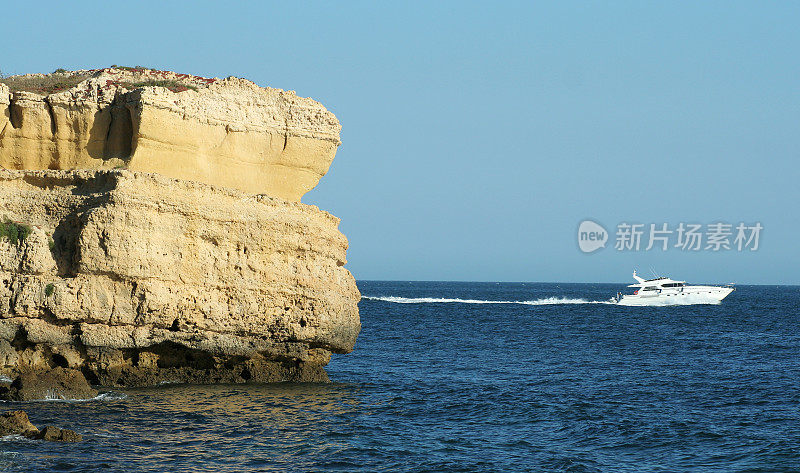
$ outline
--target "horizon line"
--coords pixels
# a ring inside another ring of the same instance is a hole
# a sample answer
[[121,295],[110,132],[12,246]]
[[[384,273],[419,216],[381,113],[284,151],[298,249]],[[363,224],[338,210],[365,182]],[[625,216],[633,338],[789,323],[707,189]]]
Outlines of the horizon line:
[[[469,280],[440,280],[410,279],[406,280],[398,279],[363,279],[355,278],[357,282],[426,282],[449,283],[493,283],[497,284],[501,283],[516,284],[627,284],[632,284],[628,281],[621,282],[589,281],[576,282],[564,281],[491,281]],[[781,286],[800,287],[800,284],[774,283],[715,283],[718,284],[731,284],[735,286]]]

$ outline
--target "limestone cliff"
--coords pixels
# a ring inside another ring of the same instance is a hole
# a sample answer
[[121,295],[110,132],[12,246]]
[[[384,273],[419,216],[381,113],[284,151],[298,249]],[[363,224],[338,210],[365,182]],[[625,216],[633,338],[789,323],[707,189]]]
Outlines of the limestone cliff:
[[[0,237],[0,373],[14,377],[20,372],[59,367],[81,370],[93,384],[132,386],[168,381],[197,383],[328,379],[323,369],[331,354],[352,351],[360,326],[357,306],[360,296],[352,275],[344,268],[347,240],[337,229],[339,219],[310,205],[153,174],[123,170],[35,171],[1,170],[0,175],[0,216],[29,227],[31,233],[15,241]],[[72,115],[65,109],[55,113],[59,138],[46,143],[34,140],[44,158],[27,149],[18,165],[42,164],[46,158],[71,166],[89,165],[101,159],[79,150],[72,140],[86,140],[87,114],[81,109]],[[135,118],[139,131],[149,113],[163,124],[174,111],[165,105],[146,110],[168,94],[159,90],[139,91],[125,99],[145,110]],[[138,155],[146,164],[172,159],[155,136],[151,145],[142,137],[157,133],[155,123],[138,133],[137,150],[129,158],[133,168]],[[205,124],[194,118],[181,119],[188,127],[208,130],[222,126],[209,114]],[[24,140],[5,136],[0,149],[8,160],[8,143],[24,144]],[[24,108],[22,133],[33,132],[24,126],[34,107],[16,103]],[[188,147],[174,146],[178,160],[188,158]]]
[[185,179],[298,201],[327,172],[339,144],[340,125],[335,116],[314,100],[298,97],[294,92],[260,87],[249,81],[232,77],[220,80],[141,68],[109,68],[97,70],[14,76],[0,81],[0,168],[37,170],[110,169],[122,167],[134,171],[156,172],[171,177]]
[[63,397],[93,395],[86,381],[105,386],[135,386],[171,382],[207,383],[216,382],[318,381],[327,379],[324,369],[332,353],[351,352],[360,328],[357,305],[360,295],[351,274],[344,267],[348,240],[338,231],[338,218],[298,201],[327,172],[339,143],[339,121],[320,104],[283,90],[263,88],[241,78],[213,79],[141,68],[115,68],[18,76],[0,80],[0,375],[15,379],[11,386],[0,386],[0,399],[40,398],[44,392]]

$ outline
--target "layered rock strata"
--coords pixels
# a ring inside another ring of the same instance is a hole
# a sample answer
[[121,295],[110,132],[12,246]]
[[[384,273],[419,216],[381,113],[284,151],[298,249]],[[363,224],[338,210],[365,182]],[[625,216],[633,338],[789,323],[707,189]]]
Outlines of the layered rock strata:
[[[0,373],[13,379],[22,373],[56,369],[79,370],[93,385],[134,386],[171,382],[326,381],[324,369],[332,353],[351,352],[360,328],[357,305],[360,298],[353,276],[344,268],[347,240],[337,229],[339,219],[313,206],[154,174],[123,170],[35,171],[1,170],[0,175],[0,216],[31,229],[19,242],[0,237]],[[72,165],[82,165],[96,158],[82,151],[69,154]],[[172,159],[153,150],[148,162]],[[80,123],[87,115],[77,111],[73,117]],[[56,149],[72,141],[53,142]],[[78,132],[74,139],[87,139]],[[36,152],[22,158],[34,159]],[[164,91],[149,91],[156,96]]]
[[[339,144],[340,125],[335,116],[314,100],[299,97],[292,91],[260,87],[249,81],[232,77],[220,80],[147,69],[109,68],[97,70],[15,76],[0,81],[0,168],[41,170],[104,169],[124,168],[135,171],[155,172],[171,177],[191,180],[298,201],[327,172]],[[75,86],[63,91],[58,88],[75,82]],[[51,89],[35,87],[41,84],[51,84]]]

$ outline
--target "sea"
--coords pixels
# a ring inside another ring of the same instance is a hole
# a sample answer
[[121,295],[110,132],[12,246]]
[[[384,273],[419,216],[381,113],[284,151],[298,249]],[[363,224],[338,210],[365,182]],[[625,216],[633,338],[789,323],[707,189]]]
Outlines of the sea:
[[574,472],[800,472],[800,286],[741,286],[719,305],[627,307],[607,303],[626,284],[407,282],[361,281],[360,313],[363,327],[353,353],[334,356],[328,368],[332,383],[204,386],[166,385],[143,389],[111,390],[90,401],[47,401],[1,404],[4,410],[25,409],[36,426],[53,425],[74,430],[85,436],[81,443],[63,444],[12,437],[0,438],[0,471],[32,472]]

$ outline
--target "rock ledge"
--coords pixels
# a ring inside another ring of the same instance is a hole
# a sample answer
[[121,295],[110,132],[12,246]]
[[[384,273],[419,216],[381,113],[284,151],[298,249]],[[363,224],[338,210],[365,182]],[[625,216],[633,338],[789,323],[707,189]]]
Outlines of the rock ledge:
[[[109,386],[144,386],[163,382],[224,383],[328,380],[324,368],[332,354],[352,351],[360,326],[357,306],[360,296],[353,277],[345,268],[347,239],[336,229],[340,220],[314,206],[146,173],[126,171],[0,171],[0,215],[31,228],[30,235],[16,244],[0,237],[0,371],[21,386],[35,385],[36,371],[63,369],[85,377],[91,384]],[[9,399],[23,399],[13,385],[7,393]]]
[[325,175],[339,145],[340,124],[334,115],[313,99],[299,97],[292,91],[260,87],[250,81],[238,78],[214,79],[142,68],[108,68],[88,71],[72,71],[49,74],[31,74],[0,79],[0,169],[105,169],[124,168],[135,171],[156,172],[167,176],[198,181],[297,201]]

